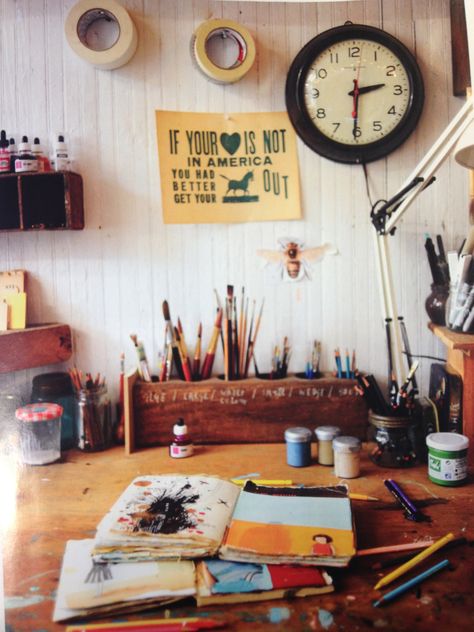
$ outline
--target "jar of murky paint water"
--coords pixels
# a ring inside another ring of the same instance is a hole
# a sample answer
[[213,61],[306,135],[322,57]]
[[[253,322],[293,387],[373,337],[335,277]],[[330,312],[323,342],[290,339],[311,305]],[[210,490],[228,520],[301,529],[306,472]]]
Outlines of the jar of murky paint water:
[[295,427],[285,430],[286,451],[287,459],[287,464],[294,467],[303,467],[311,465],[311,444],[312,432],[308,428],[302,427]]

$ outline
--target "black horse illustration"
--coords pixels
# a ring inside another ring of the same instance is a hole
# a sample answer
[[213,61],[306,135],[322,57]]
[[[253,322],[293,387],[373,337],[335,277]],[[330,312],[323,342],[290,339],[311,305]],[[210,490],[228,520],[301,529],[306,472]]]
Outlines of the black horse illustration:
[[230,179],[225,176],[221,174],[221,178],[222,177],[228,180],[228,185],[227,190],[225,194],[226,196],[232,190],[235,196],[237,190],[243,191],[243,195],[248,194],[248,182],[253,179],[253,171],[248,171],[245,175],[241,180],[236,180]]

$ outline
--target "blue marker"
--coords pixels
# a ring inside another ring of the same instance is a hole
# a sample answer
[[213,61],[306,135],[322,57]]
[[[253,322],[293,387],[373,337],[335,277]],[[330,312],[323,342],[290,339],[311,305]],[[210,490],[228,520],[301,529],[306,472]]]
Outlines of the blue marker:
[[386,594],[378,600],[373,603],[373,607],[378,607],[389,601],[391,601],[408,590],[412,587],[420,583],[432,575],[441,570],[449,565],[449,560],[445,559],[437,564],[404,583]]

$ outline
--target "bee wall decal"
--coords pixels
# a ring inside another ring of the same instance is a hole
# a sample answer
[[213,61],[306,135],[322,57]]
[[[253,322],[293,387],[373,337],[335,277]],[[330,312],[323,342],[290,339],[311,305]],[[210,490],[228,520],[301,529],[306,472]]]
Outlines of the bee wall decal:
[[267,250],[263,249],[257,250],[257,254],[266,260],[266,265],[271,265],[278,275],[280,279],[293,282],[311,279],[311,264],[323,259],[326,255],[330,254],[334,255],[339,252],[332,244],[326,243],[320,246],[306,249],[303,241],[297,238],[285,237],[278,239],[279,250]]

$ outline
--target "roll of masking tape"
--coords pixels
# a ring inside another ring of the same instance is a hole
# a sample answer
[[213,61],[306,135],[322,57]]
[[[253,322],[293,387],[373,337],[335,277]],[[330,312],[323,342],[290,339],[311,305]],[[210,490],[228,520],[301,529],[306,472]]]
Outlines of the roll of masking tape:
[[124,65],[133,57],[137,47],[138,39],[135,26],[127,11],[119,4],[113,0],[80,0],[70,11],[66,19],[65,30],[67,41],[75,53],[84,60],[97,68],[109,70],[118,68]]
[[[244,27],[233,21],[220,19],[212,19],[201,24],[194,33],[191,43],[191,51],[196,63],[201,71],[209,78],[219,83],[234,83],[244,77],[253,65],[256,52],[255,43],[249,31]],[[230,64],[225,67],[219,66],[209,57],[209,51],[215,38],[229,41],[235,54]]]

